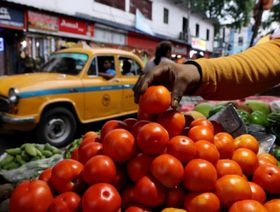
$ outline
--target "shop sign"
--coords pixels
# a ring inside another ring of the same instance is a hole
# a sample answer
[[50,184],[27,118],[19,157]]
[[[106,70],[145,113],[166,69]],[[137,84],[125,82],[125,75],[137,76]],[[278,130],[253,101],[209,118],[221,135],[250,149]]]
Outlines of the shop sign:
[[28,27],[34,29],[44,30],[49,31],[58,31],[58,18],[53,16],[43,14],[31,11],[28,11]]
[[0,37],[0,52],[3,52],[4,50],[4,38]]
[[59,21],[59,31],[62,32],[70,33],[75,34],[83,35],[87,35],[88,29],[86,22],[85,22],[78,20],[67,18],[60,18]]
[[176,45],[172,47],[172,53],[180,55],[187,55],[187,47],[179,45]]
[[205,51],[206,49],[206,42],[207,41],[196,38],[193,37],[192,40],[192,48],[199,50]]
[[24,27],[24,15],[23,11],[18,10],[6,7],[1,7],[0,5],[0,25],[9,27],[23,29]]

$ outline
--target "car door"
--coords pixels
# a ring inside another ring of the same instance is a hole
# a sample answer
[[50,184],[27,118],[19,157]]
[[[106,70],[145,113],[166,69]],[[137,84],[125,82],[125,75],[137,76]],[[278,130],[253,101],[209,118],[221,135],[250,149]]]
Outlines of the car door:
[[[93,120],[97,120],[112,116],[121,112],[122,106],[121,100],[122,94],[122,87],[120,84],[120,73],[116,69],[115,65],[116,63],[115,61],[116,59],[114,55],[96,55],[92,60],[86,75],[83,80],[84,89],[85,89],[84,95],[85,101],[85,111],[84,115],[87,123],[88,122]],[[100,76],[100,73],[104,71],[103,68],[103,64],[109,60],[112,65],[111,70],[116,70],[116,75],[110,79]]]
[[121,82],[123,86],[123,95],[122,93],[123,101],[123,110],[127,112],[131,111],[135,111],[137,110],[137,106],[134,102],[134,94],[132,89],[134,86],[142,70],[142,68],[139,62],[135,59],[131,57],[127,56],[119,56],[119,66],[121,77]]

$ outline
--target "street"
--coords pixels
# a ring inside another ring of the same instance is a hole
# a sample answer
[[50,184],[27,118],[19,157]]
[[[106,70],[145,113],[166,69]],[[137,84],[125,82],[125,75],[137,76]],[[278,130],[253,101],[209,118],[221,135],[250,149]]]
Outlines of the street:
[[[24,143],[37,143],[36,139],[35,132],[11,132],[7,133],[0,133],[0,155],[5,152],[6,149],[20,146]],[[102,121],[96,122],[95,123],[85,124],[81,125],[76,135],[76,139],[80,137],[84,134],[89,131],[97,131],[101,130],[102,127],[106,120]],[[130,117],[134,117],[135,119],[135,115],[128,115],[130,116],[125,116],[115,119],[123,120],[126,118]]]

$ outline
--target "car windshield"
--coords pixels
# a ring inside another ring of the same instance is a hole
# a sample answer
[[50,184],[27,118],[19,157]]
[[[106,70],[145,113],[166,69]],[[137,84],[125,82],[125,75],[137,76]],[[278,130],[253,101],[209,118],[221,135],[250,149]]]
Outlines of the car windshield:
[[56,53],[51,56],[48,62],[44,64],[41,68],[42,73],[43,72],[54,73],[60,73],[74,75],[78,75],[83,68],[88,59],[88,55],[80,53]]

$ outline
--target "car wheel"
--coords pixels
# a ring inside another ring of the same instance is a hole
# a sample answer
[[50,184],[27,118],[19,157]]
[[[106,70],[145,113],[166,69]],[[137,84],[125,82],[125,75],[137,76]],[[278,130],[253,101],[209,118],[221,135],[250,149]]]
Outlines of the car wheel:
[[52,108],[44,113],[38,126],[37,131],[37,137],[40,143],[48,143],[54,146],[59,147],[63,146],[72,141],[74,138],[76,131],[77,127],[77,123],[74,114],[66,108]]

